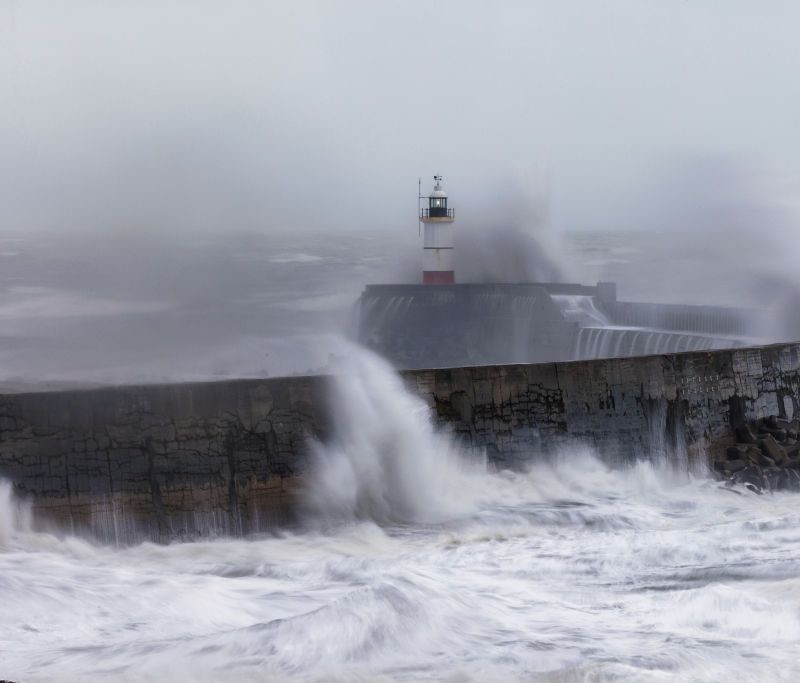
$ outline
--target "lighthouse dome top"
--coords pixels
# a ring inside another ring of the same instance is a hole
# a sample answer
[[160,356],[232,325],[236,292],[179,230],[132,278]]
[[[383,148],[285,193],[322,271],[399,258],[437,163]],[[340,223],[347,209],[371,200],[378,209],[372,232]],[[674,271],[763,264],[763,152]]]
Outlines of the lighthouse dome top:
[[446,193],[442,187],[442,176],[437,175],[433,177],[435,182],[434,188],[429,197],[447,197]]

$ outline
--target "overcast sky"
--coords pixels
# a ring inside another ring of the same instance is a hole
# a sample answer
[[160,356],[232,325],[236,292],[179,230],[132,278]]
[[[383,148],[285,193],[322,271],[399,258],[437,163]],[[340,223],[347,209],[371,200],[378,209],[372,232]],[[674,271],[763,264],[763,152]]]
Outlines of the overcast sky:
[[0,0],[0,231],[97,229],[107,231],[337,229],[351,227],[393,230],[413,218],[417,177],[444,173],[454,203],[463,211],[489,207],[548,179],[552,220],[559,229],[632,227],[646,222],[647,210],[666,182],[682,187],[699,182],[713,189],[718,177],[743,179],[774,201],[792,205],[800,169],[799,5],[796,0],[580,0],[292,1]]

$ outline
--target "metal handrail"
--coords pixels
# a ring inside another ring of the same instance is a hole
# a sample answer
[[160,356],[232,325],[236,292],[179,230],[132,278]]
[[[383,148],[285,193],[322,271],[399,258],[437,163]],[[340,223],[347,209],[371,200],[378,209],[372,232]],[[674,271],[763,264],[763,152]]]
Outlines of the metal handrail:
[[435,213],[432,217],[429,208],[422,208],[419,215],[420,219],[427,218],[435,218],[439,217],[444,218],[454,218],[454,208],[446,208],[446,215],[441,214],[439,215],[435,215],[442,211],[442,209],[434,209]]

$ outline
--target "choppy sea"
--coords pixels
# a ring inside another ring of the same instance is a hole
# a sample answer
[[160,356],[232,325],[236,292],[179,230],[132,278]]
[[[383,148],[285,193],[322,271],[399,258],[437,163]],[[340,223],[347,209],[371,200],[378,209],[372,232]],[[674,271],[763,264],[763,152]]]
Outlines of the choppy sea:
[[788,492],[765,495],[724,490],[704,472],[688,472],[678,459],[644,460],[612,470],[579,445],[539,457],[526,472],[496,471],[474,454],[466,455],[431,425],[424,407],[379,360],[357,353],[337,383],[336,430],[328,443],[315,445],[315,469],[305,492],[304,524],[290,533],[248,538],[221,538],[169,545],[103,546],[84,538],[40,531],[7,484],[0,486],[0,677],[17,681],[447,681],[796,681],[800,675],[800,496]]

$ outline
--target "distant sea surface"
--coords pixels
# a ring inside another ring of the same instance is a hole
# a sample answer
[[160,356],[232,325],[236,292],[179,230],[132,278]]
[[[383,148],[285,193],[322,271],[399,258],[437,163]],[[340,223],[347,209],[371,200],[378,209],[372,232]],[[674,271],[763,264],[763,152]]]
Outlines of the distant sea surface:
[[[148,382],[270,376],[316,372],[326,367],[342,336],[352,332],[356,302],[366,283],[414,283],[420,280],[421,249],[415,229],[407,234],[249,234],[108,236],[101,234],[0,237],[0,390],[132,382]],[[465,272],[478,273],[482,281],[502,281],[511,274],[517,280],[536,280],[540,273],[535,264],[545,259],[563,280],[592,284],[602,279],[618,281],[621,298],[651,301],[686,301],[740,305],[753,303],[731,286],[731,279],[712,278],[713,259],[699,261],[696,252],[669,254],[651,235],[582,233],[543,241],[498,238],[476,244],[465,235],[456,251],[471,268],[457,266],[457,277]],[[496,252],[491,260],[495,273],[478,268],[489,244]],[[516,272],[503,267],[505,253]]]

